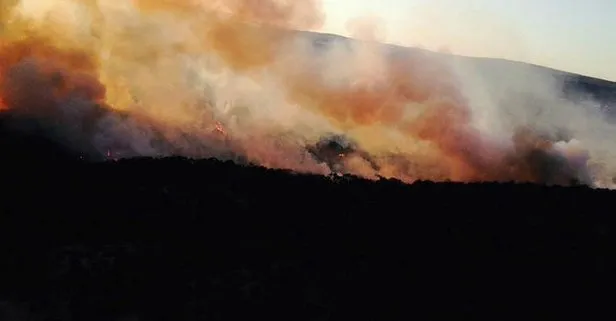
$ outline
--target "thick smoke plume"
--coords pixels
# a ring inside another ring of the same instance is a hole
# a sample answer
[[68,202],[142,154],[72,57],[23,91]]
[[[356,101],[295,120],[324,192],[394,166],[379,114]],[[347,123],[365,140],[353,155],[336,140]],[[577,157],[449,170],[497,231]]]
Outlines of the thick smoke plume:
[[[346,41],[330,36],[316,36],[298,30],[318,30],[326,18],[317,0],[209,0],[60,1],[41,14],[29,11],[23,1],[1,1],[0,82],[0,111],[31,120],[21,130],[41,129],[78,152],[91,158],[177,155],[242,160],[266,166],[315,173],[345,172],[369,178],[392,177],[411,182],[418,179],[468,181],[523,181],[556,184],[582,183],[597,186],[608,186],[615,169],[610,162],[613,150],[604,137],[615,130],[593,109],[559,99],[558,85],[531,72],[519,75],[505,69],[503,87],[495,86],[488,73],[444,55],[430,55],[387,47],[374,42],[375,30],[353,24],[365,41]],[[556,134],[568,130],[570,137]]]

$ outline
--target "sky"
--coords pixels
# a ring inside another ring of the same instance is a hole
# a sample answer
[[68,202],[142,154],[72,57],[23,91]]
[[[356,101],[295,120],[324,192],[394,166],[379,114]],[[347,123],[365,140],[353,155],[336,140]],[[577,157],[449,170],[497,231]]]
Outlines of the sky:
[[442,50],[457,54],[471,56],[501,58],[532,63],[557,69],[616,81],[616,0],[322,0],[327,17],[323,31],[349,36],[353,36],[358,24],[348,21],[359,21],[365,30],[369,27],[376,27],[378,39],[385,42],[434,50]]
[[[352,36],[352,21],[360,21],[366,35],[367,26],[377,26],[380,41],[407,46],[415,46],[433,50],[441,50],[461,55],[483,57],[501,58],[532,63],[557,69],[616,81],[616,0],[321,0],[327,18],[325,25],[320,31]],[[34,9],[52,5],[59,0],[22,0],[23,4]]]

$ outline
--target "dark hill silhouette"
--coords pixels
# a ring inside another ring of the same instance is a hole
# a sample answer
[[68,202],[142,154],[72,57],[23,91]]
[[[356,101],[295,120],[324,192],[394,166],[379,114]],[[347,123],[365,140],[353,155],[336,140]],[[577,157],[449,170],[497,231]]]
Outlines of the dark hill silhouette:
[[229,320],[294,319],[317,320],[432,319],[453,318],[515,320],[522,316],[535,320],[542,316],[568,316],[574,313],[601,313],[611,306],[605,293],[609,293],[614,262],[612,247],[614,243],[613,192],[582,187],[564,188],[506,184],[437,184],[426,182],[409,185],[389,180],[374,182],[351,177],[303,175],[213,160],[157,159],[142,158],[96,164],[76,161],[32,164],[4,162],[1,177],[5,190],[0,197],[0,256],[3,260],[0,276],[0,319],[12,320],[121,320],[122,316],[139,320]]

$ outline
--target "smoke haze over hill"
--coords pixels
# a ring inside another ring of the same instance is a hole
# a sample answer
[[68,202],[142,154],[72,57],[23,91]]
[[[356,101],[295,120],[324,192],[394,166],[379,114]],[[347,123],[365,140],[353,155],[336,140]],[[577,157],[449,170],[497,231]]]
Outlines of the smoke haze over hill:
[[[19,1],[1,1],[0,92],[2,114],[11,116],[11,125],[22,131],[41,130],[78,153],[92,158],[177,155],[242,160],[268,167],[325,174],[336,171],[372,178],[391,177],[410,182],[418,179],[468,181],[526,181],[566,185],[574,182],[609,188],[616,173],[615,127],[610,123],[609,99],[601,98],[616,92],[612,83],[598,85],[608,94],[593,97],[569,88],[576,81],[594,85],[588,80],[533,66],[498,61],[478,60],[382,45],[374,41],[374,29],[357,21],[354,25],[362,41],[292,30],[318,30],[325,16],[316,1],[304,0],[291,2],[238,0],[205,2],[152,0],[99,2],[66,0],[45,15],[34,16],[19,6]],[[337,136],[338,145],[322,144]]]

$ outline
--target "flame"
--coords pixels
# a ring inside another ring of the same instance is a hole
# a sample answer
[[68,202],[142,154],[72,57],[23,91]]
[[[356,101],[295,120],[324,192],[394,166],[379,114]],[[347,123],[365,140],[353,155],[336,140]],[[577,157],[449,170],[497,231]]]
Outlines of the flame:
[[215,130],[223,135],[226,135],[227,134],[223,126],[220,122],[216,122],[215,126]]

